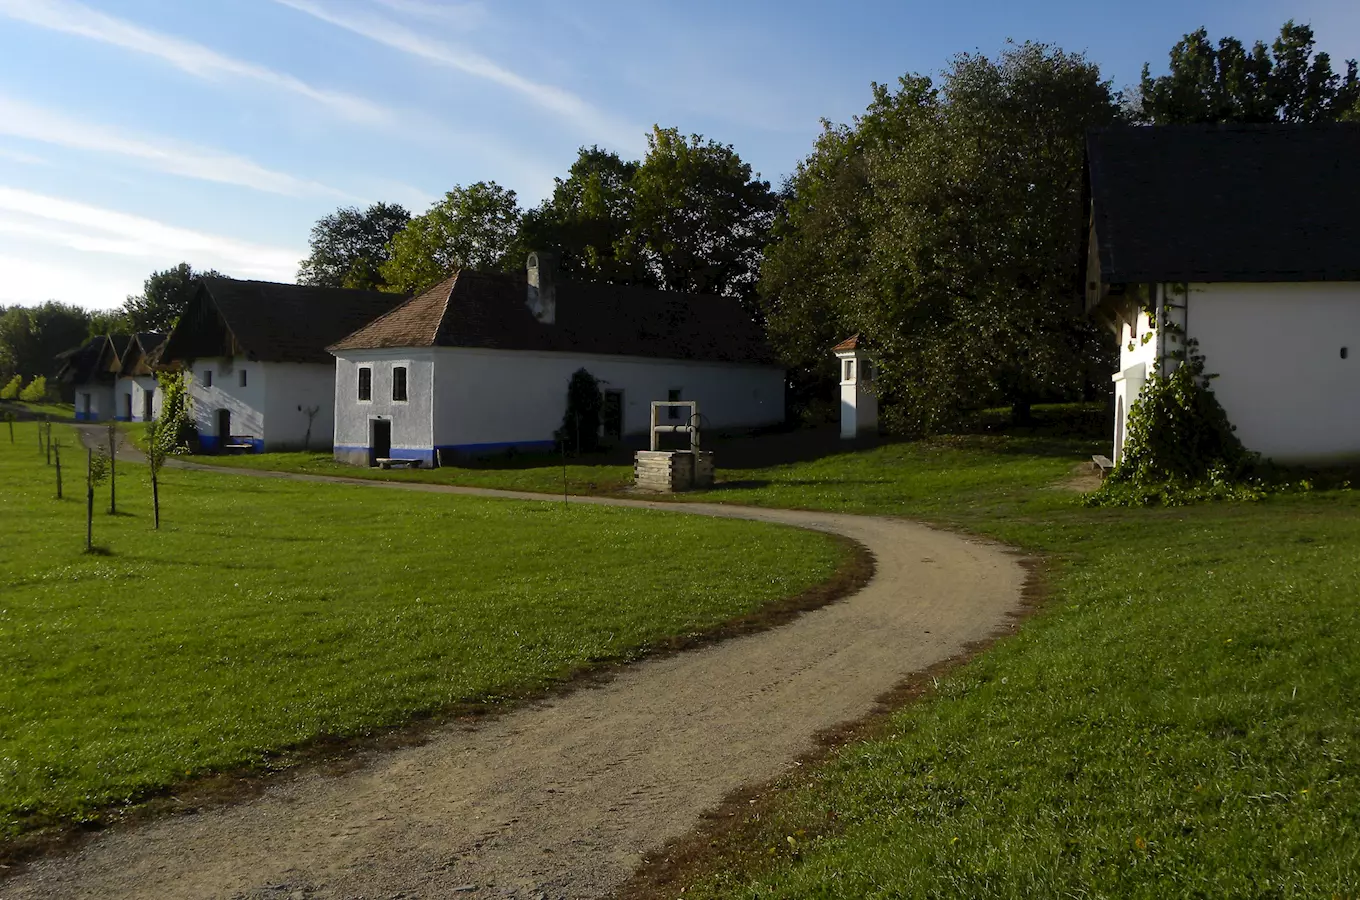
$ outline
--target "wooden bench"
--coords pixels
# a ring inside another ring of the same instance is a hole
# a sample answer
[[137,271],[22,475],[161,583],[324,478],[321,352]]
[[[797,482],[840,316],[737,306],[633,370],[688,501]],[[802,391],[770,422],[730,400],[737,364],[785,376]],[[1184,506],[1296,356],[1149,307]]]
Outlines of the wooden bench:
[[1102,478],[1108,475],[1115,468],[1115,463],[1110,459],[1103,455],[1093,455],[1092,461],[1099,471]]
[[419,468],[421,465],[421,460],[417,459],[395,458],[378,458],[376,461],[379,467],[383,469],[404,468]]
[[247,435],[230,435],[223,447],[223,451],[228,453],[251,452],[255,451],[255,445],[253,436]]

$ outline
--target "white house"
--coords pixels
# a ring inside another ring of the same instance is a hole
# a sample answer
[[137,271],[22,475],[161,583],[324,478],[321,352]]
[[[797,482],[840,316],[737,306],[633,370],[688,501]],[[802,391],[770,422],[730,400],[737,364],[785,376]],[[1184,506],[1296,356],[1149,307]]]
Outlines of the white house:
[[510,450],[551,450],[565,411],[568,380],[583,367],[599,381],[604,398],[603,431],[607,440],[647,434],[652,400],[698,400],[704,428],[737,429],[778,423],[784,416],[784,369],[776,363],[758,328],[733,299],[555,279],[549,254],[531,254],[526,273],[459,272],[330,347],[335,357],[335,458],[362,466],[382,457],[410,458],[432,466],[445,454],[478,455]]
[[1094,131],[1088,139],[1086,181],[1090,215],[1084,279],[1087,310],[1118,335],[1121,359],[1115,382],[1114,460],[1122,455],[1129,409],[1156,365],[1175,366],[1189,341],[1195,341],[1208,372],[1219,375],[1210,384],[1246,448],[1280,462],[1325,463],[1360,458],[1360,233],[1360,125],[1130,127]]
[[160,412],[160,392],[153,367],[157,362],[165,339],[164,335],[151,332],[141,332],[132,336],[121,356],[118,376],[113,389],[114,417],[121,421],[138,422],[153,420]]
[[75,417],[78,421],[101,421],[113,418],[117,415],[115,399],[115,384],[121,369],[121,357],[131,341],[125,336],[98,335],[88,339],[84,344],[61,353],[56,357],[62,362],[55,379],[68,386],[73,398]]
[[161,350],[161,365],[177,364],[189,373],[191,406],[202,449],[210,453],[232,448],[266,451],[329,446],[334,427],[335,366],[325,347],[392,309],[405,298],[400,295],[368,291],[324,288],[222,278],[204,278]]

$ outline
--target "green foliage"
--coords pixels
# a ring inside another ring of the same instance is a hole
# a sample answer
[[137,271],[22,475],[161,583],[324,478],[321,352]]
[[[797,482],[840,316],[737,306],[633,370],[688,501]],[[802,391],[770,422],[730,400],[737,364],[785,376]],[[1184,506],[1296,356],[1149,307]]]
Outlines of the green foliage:
[[523,260],[512,255],[521,219],[521,212],[514,192],[492,181],[454,188],[422,215],[414,217],[391,240],[389,258],[379,266],[385,289],[401,293],[414,293],[430,286],[460,269],[498,270],[521,265]]
[[167,332],[171,330],[191,299],[199,279],[206,277],[220,277],[220,273],[214,270],[196,272],[186,261],[166,270],[154,272],[145,280],[143,294],[136,296],[129,296],[123,308],[124,313],[135,331]]
[[[189,384],[189,374],[182,370],[157,373],[157,379],[162,395],[162,401],[159,416],[154,422],[154,443],[161,444],[161,455],[181,452],[194,433]],[[152,443],[153,428],[148,427],[148,443]]]
[[634,220],[628,240],[630,254],[644,264],[664,290],[723,295],[753,300],[759,270],[779,199],[730,146],[697,135],[683,136],[677,129],[654,127],[648,138],[648,151],[634,176]]
[[19,391],[18,396],[21,401],[36,403],[48,399],[47,385],[45,376],[39,375]]
[[677,129],[653,127],[643,161],[627,161],[597,147],[582,148],[566,179],[558,179],[553,196],[525,216],[517,260],[532,250],[548,249],[559,254],[563,273],[618,284],[638,284],[676,291],[734,296],[747,301],[752,299],[763,253],[779,203],[777,197],[731,147],[697,135],[683,136]]
[[575,371],[569,381],[567,392],[567,403],[561,426],[553,435],[560,446],[573,452],[592,452],[598,449],[603,398],[596,378],[584,368]]
[[1168,375],[1159,366],[1146,383],[1128,411],[1126,436],[1118,465],[1100,489],[1085,498],[1088,506],[1180,505],[1212,499],[1255,500],[1265,496],[1265,486],[1248,478],[1255,459],[1243,446],[1209,385],[1212,376],[1205,375],[1203,357],[1197,353],[1194,340],[1187,342],[1186,359]]
[[14,400],[18,398],[23,387],[23,377],[16,373],[0,390],[0,400]]
[[378,202],[361,211],[358,207],[343,207],[319,219],[311,230],[310,240],[311,254],[301,262],[297,277],[298,284],[338,288],[367,289],[382,289],[386,284],[380,269],[390,258],[389,246],[392,239],[406,227],[412,216],[402,205]]
[[82,308],[57,302],[49,302],[33,307],[12,306],[0,313],[0,380],[8,381],[14,374],[41,375],[50,379],[58,374],[60,363],[56,355],[81,344],[88,338],[92,313]]
[[594,146],[580,150],[566,177],[556,179],[553,194],[538,207],[525,213],[515,258],[526,258],[531,251],[549,250],[557,254],[559,269],[565,276],[616,284],[637,284],[655,286],[655,280],[642,259],[632,250],[635,198],[634,180],[639,166],[639,162],[622,160],[616,153]]
[[[208,772],[249,766],[322,736],[362,735],[465,700],[493,705],[554,683],[602,660],[633,658],[671,637],[703,631],[826,579],[842,558],[838,545],[819,534],[749,522],[658,515],[647,511],[515,502],[248,478],[167,468],[161,476],[181,512],[148,542],[152,497],[143,472],[119,467],[120,525],[101,536],[105,554],[79,556],[66,539],[84,520],[84,504],[52,502],[49,478],[28,437],[19,449],[0,448],[0,694],[0,840],[33,826],[81,820]],[[679,585],[667,560],[674,542],[681,542],[694,569]],[[429,553],[428,536],[438,533],[457,543],[460,553]],[[385,564],[373,566],[372,548],[380,547]]]
[[121,309],[101,310],[91,312],[87,336],[92,337],[104,335],[111,336],[130,336],[137,330],[125,311]]
[[777,228],[782,242],[770,248],[762,286],[771,339],[807,379],[827,384],[829,346],[852,331],[864,334],[879,354],[879,389],[886,424],[910,432],[939,432],[969,410],[1006,402],[1022,412],[1035,400],[1079,397],[1090,389],[1088,372],[1110,369],[1112,350],[1070,297],[1084,223],[1081,178],[1086,131],[1116,121],[1117,109],[1108,84],[1086,58],[1047,45],[1012,45],[996,61],[980,55],[959,55],[936,87],[927,77],[904,77],[895,92],[876,84],[873,103],[852,127],[827,128],[812,157],[803,163],[789,186],[788,216]]
[[1315,51],[1315,37],[1309,25],[1296,25],[1291,19],[1270,47],[1257,40],[1249,52],[1237,38],[1224,37],[1215,48],[1203,27],[1185,36],[1170,52],[1170,72],[1154,79],[1145,63],[1134,111],[1140,121],[1157,124],[1311,122],[1339,121],[1354,117],[1360,109],[1360,81],[1355,60],[1347,60],[1344,78],[1333,71],[1329,54]]

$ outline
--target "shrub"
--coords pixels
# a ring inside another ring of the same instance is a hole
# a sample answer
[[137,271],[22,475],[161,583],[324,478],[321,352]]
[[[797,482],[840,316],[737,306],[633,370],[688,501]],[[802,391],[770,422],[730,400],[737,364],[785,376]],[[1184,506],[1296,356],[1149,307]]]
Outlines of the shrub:
[[35,403],[44,401],[47,397],[47,388],[45,376],[37,376],[28,386],[23,388],[19,395],[19,399],[26,402],[31,402]]
[[599,449],[600,418],[603,400],[597,379],[582,367],[572,375],[568,385],[566,409],[561,426],[554,435],[560,447],[575,452],[591,452]]
[[21,392],[23,379],[21,375],[15,374],[11,380],[2,388],[0,388],[0,400],[14,400],[18,398]]

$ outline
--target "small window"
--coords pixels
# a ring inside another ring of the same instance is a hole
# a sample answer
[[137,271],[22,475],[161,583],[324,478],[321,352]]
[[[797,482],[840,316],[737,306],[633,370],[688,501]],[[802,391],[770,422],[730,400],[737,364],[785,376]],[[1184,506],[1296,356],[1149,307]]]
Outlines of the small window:
[[213,372],[210,368],[203,371],[203,383],[205,387],[211,388],[213,385]]
[[844,361],[844,366],[843,381],[849,382],[855,380],[855,361],[852,359],[848,359]]
[[392,401],[407,401],[407,369],[404,367],[393,367],[392,394]]
[[362,367],[358,369],[358,401],[371,401],[372,371],[370,367]]
[[[680,420],[682,415],[682,410],[678,407],[668,407],[667,412],[667,418],[670,420]],[[681,400],[682,389],[670,389],[668,392],[668,401],[675,402]]]
[[240,387],[247,387],[247,372],[245,369],[241,369],[239,373],[239,379]]
[[874,374],[874,369],[872,361],[868,360],[864,360],[861,369],[861,380],[866,383],[872,381]]

